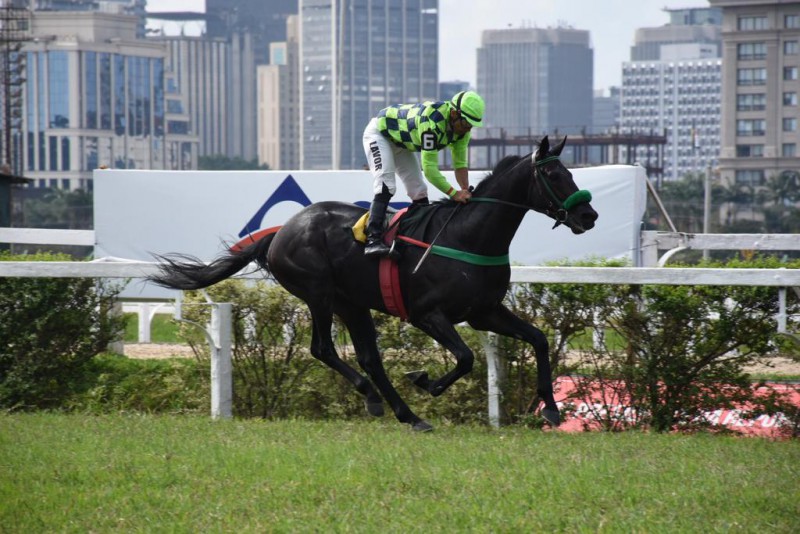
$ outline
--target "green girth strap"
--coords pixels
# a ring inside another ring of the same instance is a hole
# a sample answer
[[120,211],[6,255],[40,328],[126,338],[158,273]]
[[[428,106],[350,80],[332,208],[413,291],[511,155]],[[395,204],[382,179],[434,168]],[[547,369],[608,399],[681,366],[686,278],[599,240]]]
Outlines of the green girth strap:
[[[480,266],[501,266],[510,264],[508,254],[497,256],[488,256],[471,253],[433,244],[430,248],[433,254]],[[397,239],[418,247],[425,248],[430,247],[427,243],[402,235],[398,235]]]
[[431,252],[437,255],[461,261],[475,265],[484,266],[496,266],[509,265],[509,254],[498,256],[486,256],[467,252],[437,245],[433,245]]

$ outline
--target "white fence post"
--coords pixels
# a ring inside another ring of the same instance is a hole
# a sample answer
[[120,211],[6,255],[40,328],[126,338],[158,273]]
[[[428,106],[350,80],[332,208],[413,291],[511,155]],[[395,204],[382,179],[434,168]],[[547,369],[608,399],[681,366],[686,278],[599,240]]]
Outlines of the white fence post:
[[232,303],[214,303],[212,307],[210,331],[211,339],[211,414],[213,419],[232,417],[232,364],[231,355],[232,333]]
[[777,322],[777,332],[785,334],[787,331],[787,288],[783,287],[779,289],[778,298],[779,296],[779,310],[776,318]]
[[505,375],[504,362],[497,349],[497,335],[489,333],[485,333],[480,336],[486,357],[487,362],[488,380],[488,413],[490,426],[497,428],[501,425],[501,411],[502,387],[505,382]]
[[151,343],[151,320],[150,305],[147,303],[140,303],[138,309],[138,343]]

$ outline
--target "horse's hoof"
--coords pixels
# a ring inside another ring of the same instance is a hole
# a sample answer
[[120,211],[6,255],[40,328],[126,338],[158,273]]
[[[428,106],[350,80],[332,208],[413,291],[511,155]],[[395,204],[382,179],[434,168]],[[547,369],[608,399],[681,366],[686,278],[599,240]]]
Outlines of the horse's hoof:
[[427,392],[428,388],[429,381],[427,372],[423,370],[418,370],[416,371],[412,371],[405,374],[405,377],[410,380],[413,384]]
[[384,416],[384,407],[382,402],[371,402],[365,401],[365,405],[367,412],[371,415],[375,417],[380,417]]
[[412,425],[412,430],[416,432],[429,432],[433,431],[433,426],[423,420],[420,420]]
[[541,413],[543,417],[551,426],[556,427],[560,426],[560,412],[556,409],[544,408]]

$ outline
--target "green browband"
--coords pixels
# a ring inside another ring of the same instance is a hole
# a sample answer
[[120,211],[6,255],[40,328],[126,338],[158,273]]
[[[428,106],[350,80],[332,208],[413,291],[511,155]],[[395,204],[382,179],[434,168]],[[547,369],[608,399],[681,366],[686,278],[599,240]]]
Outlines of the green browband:
[[431,252],[437,255],[461,261],[475,265],[484,266],[496,266],[509,265],[509,255],[507,254],[500,256],[487,256],[475,254],[437,245],[432,245]]

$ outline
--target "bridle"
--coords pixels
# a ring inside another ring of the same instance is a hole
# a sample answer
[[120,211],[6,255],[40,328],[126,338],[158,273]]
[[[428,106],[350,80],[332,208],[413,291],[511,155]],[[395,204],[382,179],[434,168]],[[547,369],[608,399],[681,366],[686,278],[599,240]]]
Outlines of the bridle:
[[[568,218],[570,209],[580,204],[589,203],[592,198],[591,193],[587,190],[579,190],[573,193],[562,201],[557,196],[550,185],[540,166],[550,162],[560,160],[559,156],[549,156],[538,161],[534,161],[534,178],[539,180],[540,188],[547,193],[546,195],[549,205],[545,213],[552,217],[556,222],[553,228],[566,222]],[[491,197],[471,197],[470,201],[497,203],[528,210],[534,209],[529,206]]]

